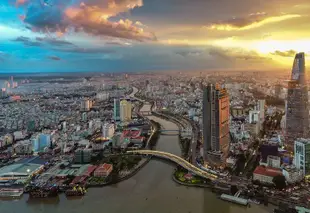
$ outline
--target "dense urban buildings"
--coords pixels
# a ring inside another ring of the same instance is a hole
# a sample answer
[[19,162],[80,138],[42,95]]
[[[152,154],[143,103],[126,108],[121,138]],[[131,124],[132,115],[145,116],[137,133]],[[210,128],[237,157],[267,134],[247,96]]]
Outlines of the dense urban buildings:
[[305,54],[303,53],[298,53],[295,57],[291,74],[291,78],[288,82],[287,100],[286,109],[286,136],[287,144],[290,148],[292,150],[295,138],[307,138],[309,135],[309,116],[308,95],[308,91],[306,81]]
[[[181,172],[178,180],[190,184],[198,178],[203,178],[207,183],[210,178],[224,186],[232,184],[244,187],[240,189],[240,195],[246,197],[245,190],[255,194],[255,186],[262,185],[268,188],[263,192],[265,196],[273,196],[267,189],[276,194],[277,189],[268,189],[269,185],[274,185],[274,179],[281,177],[288,186],[308,179],[308,169],[304,160],[307,155],[296,149],[293,154],[286,149],[283,131],[285,130],[285,112],[284,101],[287,90],[283,87],[276,94],[278,79],[285,79],[282,74],[274,78],[270,78],[270,73],[222,73],[221,75],[212,73],[180,73],[165,75],[156,73],[144,75],[128,75],[126,82],[123,75],[76,79],[70,80],[48,79],[49,84],[31,83],[20,83],[17,88],[9,88],[7,97],[0,98],[0,143],[1,147],[0,158],[4,159],[2,172],[6,177],[10,171],[15,175],[19,172],[19,161],[15,162],[15,158],[28,159],[35,155],[43,160],[44,170],[34,175],[33,183],[39,187],[55,185],[61,187],[65,180],[69,191],[76,185],[98,184],[109,180],[113,177],[130,175],[131,170],[126,166],[138,158],[137,167],[147,161],[147,156],[129,156],[123,153],[134,151],[153,151],[148,140],[151,134],[160,134],[160,146],[152,145],[159,151],[164,151],[164,156],[190,172],[177,169],[176,173]],[[162,144],[172,139],[177,141],[175,149],[160,150]],[[26,183],[32,176],[32,168],[28,168],[30,173],[21,174]],[[160,122],[161,130],[156,132],[157,126],[150,124],[151,120]],[[294,141],[301,141],[295,137]]]

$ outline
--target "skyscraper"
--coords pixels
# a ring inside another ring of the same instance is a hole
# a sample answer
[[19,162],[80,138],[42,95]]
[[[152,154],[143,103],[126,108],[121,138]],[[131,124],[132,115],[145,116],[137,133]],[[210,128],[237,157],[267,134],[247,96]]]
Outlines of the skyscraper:
[[115,121],[119,121],[120,119],[120,99],[116,98],[114,100],[114,119]]
[[259,99],[257,105],[258,105],[257,107],[259,111],[259,115],[260,121],[262,124],[265,118],[265,100],[261,99]]
[[215,86],[210,84],[204,88],[203,97],[203,134],[204,152],[204,156],[205,162],[207,159],[207,155],[212,153],[218,156],[225,157],[228,152],[230,139],[229,138],[229,97],[226,89]]
[[304,53],[298,53],[295,57],[293,66],[292,71],[291,78],[288,82],[288,89],[286,109],[286,142],[289,149],[293,149],[294,140],[298,138],[308,138],[309,134],[309,117],[308,98],[308,94],[306,82],[305,63],[305,57]]
[[296,167],[297,168],[301,170],[302,170],[304,175],[308,175],[310,171],[310,141],[309,139],[299,138],[295,140],[294,145],[294,163]]
[[82,100],[81,105],[81,111],[89,111],[92,106],[92,102],[90,100],[86,99],[84,100]]
[[126,100],[122,100],[120,103],[120,119],[123,123],[125,121],[129,121],[131,120],[132,112],[132,106],[131,102]]

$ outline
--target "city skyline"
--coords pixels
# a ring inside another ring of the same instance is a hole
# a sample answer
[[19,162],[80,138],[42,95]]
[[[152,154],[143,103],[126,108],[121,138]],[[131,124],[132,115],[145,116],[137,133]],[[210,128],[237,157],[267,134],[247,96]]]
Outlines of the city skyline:
[[90,71],[113,72],[183,70],[282,70],[287,71],[296,52],[305,52],[307,61],[307,56],[310,52],[309,45],[310,39],[308,11],[310,4],[308,0],[299,0],[292,2],[280,0],[263,0],[258,4],[244,0],[230,1],[179,1],[171,0],[163,2],[148,0],[88,0],[82,1],[78,0],[67,2],[56,0],[43,1],[25,0],[10,0],[5,3],[0,3],[0,11],[2,15],[0,19],[1,44],[0,53],[1,72],[6,73],[71,72]]

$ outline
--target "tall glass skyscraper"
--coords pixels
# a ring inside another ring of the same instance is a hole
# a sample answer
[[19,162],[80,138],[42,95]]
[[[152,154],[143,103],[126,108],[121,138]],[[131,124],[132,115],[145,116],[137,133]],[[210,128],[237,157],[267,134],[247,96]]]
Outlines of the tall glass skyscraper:
[[212,85],[210,84],[204,88],[203,97],[203,128],[204,158],[206,162],[209,154],[214,154],[218,156],[225,157],[229,150],[230,137],[229,136],[229,119],[230,115],[229,106],[229,98],[227,90],[218,86]]
[[115,121],[119,121],[120,119],[120,99],[116,98],[114,100],[114,119]]
[[298,53],[295,57],[292,70],[291,78],[288,82],[288,89],[286,109],[286,142],[290,150],[294,149],[293,148],[294,142],[297,138],[309,138],[309,118],[308,95],[308,91],[306,81],[305,58],[305,53]]

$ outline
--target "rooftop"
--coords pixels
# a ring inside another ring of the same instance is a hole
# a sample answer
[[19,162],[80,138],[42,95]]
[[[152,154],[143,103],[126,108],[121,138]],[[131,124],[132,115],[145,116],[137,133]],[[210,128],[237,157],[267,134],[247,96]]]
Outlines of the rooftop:
[[110,169],[110,168],[114,166],[111,164],[110,164],[105,163],[101,165],[95,170],[102,170],[106,171]]
[[282,175],[282,173],[281,169],[271,168],[272,167],[257,166],[253,173],[254,174],[262,175],[272,177],[274,177],[278,175]]
[[0,175],[13,174],[18,174],[27,175],[32,173],[40,168],[45,162],[45,161],[37,157],[33,157],[35,158],[28,158],[21,160],[14,164],[6,166],[2,168],[0,168]]
[[297,142],[305,144],[310,144],[310,140],[308,137],[307,139],[303,138],[299,138],[294,141]]

